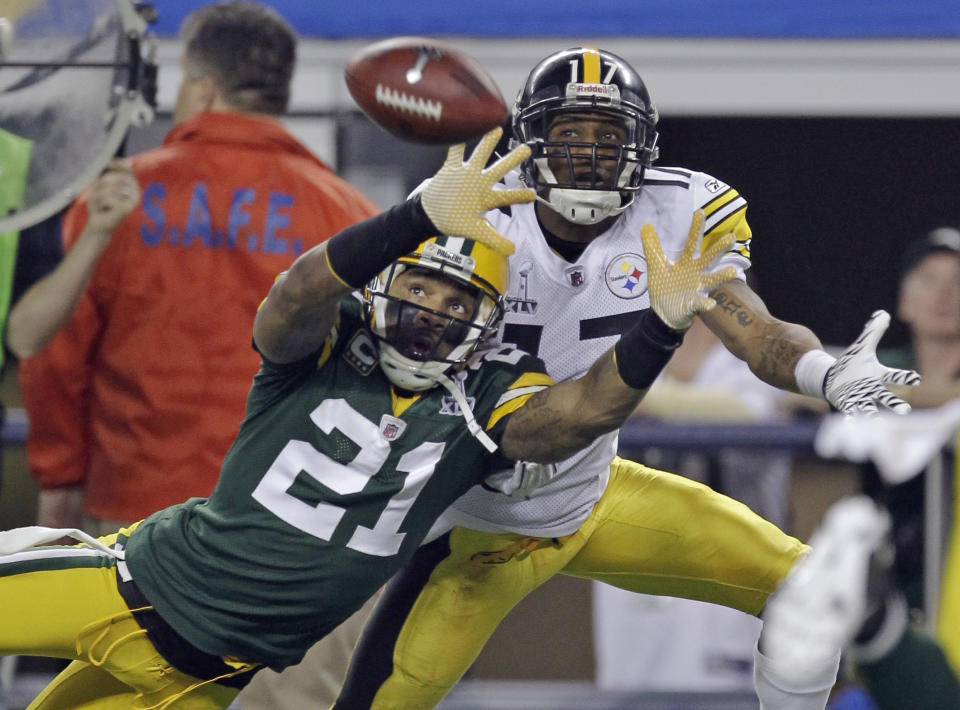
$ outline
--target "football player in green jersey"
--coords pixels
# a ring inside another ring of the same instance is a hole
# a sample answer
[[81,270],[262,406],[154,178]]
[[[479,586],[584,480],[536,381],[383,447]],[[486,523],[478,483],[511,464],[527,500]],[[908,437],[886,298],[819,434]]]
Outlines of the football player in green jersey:
[[[693,316],[715,306],[707,292],[732,277],[732,268],[709,272],[711,263],[734,243],[731,235],[701,250],[702,214],[694,220],[685,249],[674,264],[664,258],[652,226],[642,232],[650,272],[651,305],[582,378],[553,385],[540,361],[520,351],[487,341],[500,321],[511,244],[482,215],[495,206],[533,199],[532,191],[494,189],[494,184],[530,153],[524,146],[483,168],[500,136],[499,129],[486,135],[467,162],[456,145],[426,191],[376,217],[349,228],[299,257],[273,286],[254,321],[254,342],[263,359],[248,397],[246,414],[211,496],[169,507],[120,532],[97,540],[78,531],[25,528],[0,534],[0,654],[57,656],[73,661],[30,705],[31,710],[133,708],[225,708],[253,673],[263,665],[278,670],[298,662],[308,648],[350,615],[410,558],[444,508],[471,486],[482,482],[510,495],[549,477],[549,464],[571,455],[599,435],[618,427],[632,411],[680,341]],[[84,541],[78,546],[42,545],[67,533]]]

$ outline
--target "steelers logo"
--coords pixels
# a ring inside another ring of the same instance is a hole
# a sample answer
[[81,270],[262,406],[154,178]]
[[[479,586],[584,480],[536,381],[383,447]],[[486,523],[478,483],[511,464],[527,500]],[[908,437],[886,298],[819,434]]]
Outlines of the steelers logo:
[[605,280],[608,287],[615,296],[625,299],[635,299],[647,291],[647,280],[645,259],[640,255],[632,253],[624,253],[613,258],[609,263],[605,272]]

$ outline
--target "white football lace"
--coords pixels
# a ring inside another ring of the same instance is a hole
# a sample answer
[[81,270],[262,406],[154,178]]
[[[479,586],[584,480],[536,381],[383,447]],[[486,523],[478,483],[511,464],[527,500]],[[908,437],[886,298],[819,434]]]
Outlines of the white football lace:
[[431,118],[437,121],[441,120],[442,107],[441,103],[410,96],[394,89],[378,84],[375,90],[375,97],[377,102],[390,107]]

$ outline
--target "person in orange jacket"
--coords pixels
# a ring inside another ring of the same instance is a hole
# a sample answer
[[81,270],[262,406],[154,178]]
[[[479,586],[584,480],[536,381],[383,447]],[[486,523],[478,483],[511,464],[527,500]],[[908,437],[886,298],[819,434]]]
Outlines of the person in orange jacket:
[[[174,113],[174,127],[160,148],[130,158],[130,170],[117,163],[64,215],[63,240],[68,255],[97,241],[102,252],[85,260],[94,267],[68,319],[44,348],[21,361],[20,383],[31,424],[27,444],[31,471],[41,486],[40,523],[56,526],[78,523],[81,512],[91,533],[133,521],[191,495],[206,495],[213,487],[221,461],[233,437],[258,360],[249,343],[249,322],[276,276],[301,253],[348,225],[377,213],[375,205],[330,170],[286,131],[277,118],[286,110],[295,56],[295,37],[284,21],[258,4],[228,3],[203,7],[185,20],[183,78]],[[87,229],[111,211],[116,228]],[[12,323],[7,340],[15,343],[18,334]],[[43,319],[35,317],[28,321],[36,329]],[[62,304],[63,288],[52,293]],[[29,304],[30,292],[16,308]]]
[[244,413],[245,399],[260,360],[250,341],[250,322],[277,275],[305,251],[348,226],[379,212],[375,204],[338,176],[289,133],[278,119],[287,109],[297,41],[287,22],[271,9],[254,2],[225,2],[202,6],[187,17],[181,29],[183,75],[174,112],[174,126],[161,147],[115,163],[68,209],[63,221],[64,260],[16,304],[5,334],[12,351],[21,358],[19,375],[24,404],[30,421],[27,450],[30,469],[40,486],[38,521],[50,527],[80,527],[97,536],[192,496],[208,496]]

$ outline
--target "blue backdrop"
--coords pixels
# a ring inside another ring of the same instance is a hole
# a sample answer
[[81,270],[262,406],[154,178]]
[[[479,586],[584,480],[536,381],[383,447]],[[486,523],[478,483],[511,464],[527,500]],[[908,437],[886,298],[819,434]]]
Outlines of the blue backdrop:
[[[361,0],[347,3],[330,0],[265,0],[288,19],[302,36],[328,38],[375,37],[398,35],[445,35],[498,38],[550,36],[585,37],[618,36],[746,38],[836,38],[841,39],[960,38],[960,4],[955,0],[762,0],[608,0],[600,5],[582,0],[443,0]],[[204,3],[197,0],[153,0],[160,16],[155,29],[161,35],[174,35],[182,19],[192,9]]]

